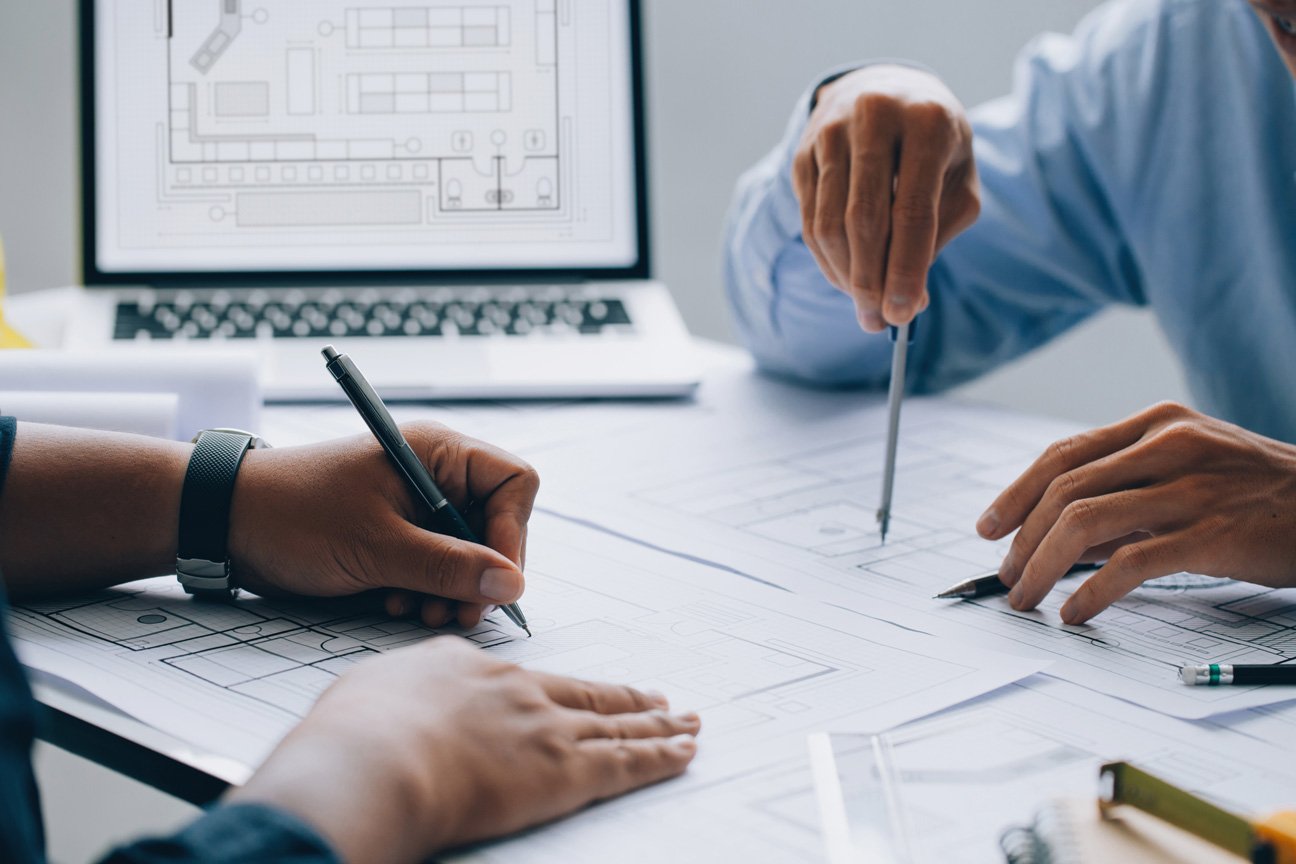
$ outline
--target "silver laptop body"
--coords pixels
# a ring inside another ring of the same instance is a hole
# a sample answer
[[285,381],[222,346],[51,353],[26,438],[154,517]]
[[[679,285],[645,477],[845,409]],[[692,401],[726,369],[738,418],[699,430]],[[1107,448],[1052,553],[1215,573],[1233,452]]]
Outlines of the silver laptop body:
[[159,344],[174,350],[209,348],[216,342],[259,352],[269,399],[336,400],[342,395],[323,370],[318,351],[326,341],[351,354],[389,399],[687,396],[699,383],[688,334],[666,288],[650,278],[639,9],[637,1],[499,0],[393,6],[382,0],[186,0],[185,4],[82,0],[84,267],[87,296],[68,334],[77,347]]

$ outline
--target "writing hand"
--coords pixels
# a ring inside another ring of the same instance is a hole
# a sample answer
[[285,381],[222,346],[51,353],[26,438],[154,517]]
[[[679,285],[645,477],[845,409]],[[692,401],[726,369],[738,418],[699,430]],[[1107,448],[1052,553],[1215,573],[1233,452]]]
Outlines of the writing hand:
[[540,481],[532,467],[503,451],[431,423],[417,423],[401,427],[410,445],[430,470],[445,494],[475,525],[485,547],[426,531],[418,526],[427,515],[372,435],[308,446],[249,452],[238,476],[231,511],[230,549],[238,583],[257,593],[286,593],[317,596],[343,596],[376,589],[397,589],[386,598],[388,611],[395,615],[418,613],[426,625],[439,628],[454,617],[465,628],[477,625],[487,605],[511,603],[522,596],[527,524]]
[[1082,624],[1149,579],[1184,571],[1238,579],[1276,587],[1296,584],[1296,448],[1174,404],[1164,402],[1118,423],[1056,442],[994,501],[977,524],[981,536],[997,540],[1019,528],[999,575],[1012,589],[1008,600],[1018,610],[1034,609],[1073,563],[1106,559],[1108,563],[1077,589],[1060,610],[1064,623]]

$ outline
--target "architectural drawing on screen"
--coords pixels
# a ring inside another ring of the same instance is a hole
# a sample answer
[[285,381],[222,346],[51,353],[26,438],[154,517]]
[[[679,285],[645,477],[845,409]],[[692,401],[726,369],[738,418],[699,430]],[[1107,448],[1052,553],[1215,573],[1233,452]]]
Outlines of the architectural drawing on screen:
[[192,0],[171,5],[168,55],[169,111],[162,159],[163,195],[181,215],[249,232],[309,226],[391,227],[424,225],[487,215],[567,217],[566,149],[559,86],[563,54],[557,0],[494,0],[487,6],[475,2],[386,5],[356,0],[291,3],[280,0]]

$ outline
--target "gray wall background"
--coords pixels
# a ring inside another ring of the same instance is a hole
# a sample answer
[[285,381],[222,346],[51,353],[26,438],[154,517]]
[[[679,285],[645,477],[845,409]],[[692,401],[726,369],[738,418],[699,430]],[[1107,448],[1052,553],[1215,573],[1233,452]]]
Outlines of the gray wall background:
[[[730,339],[719,275],[720,226],[737,176],[777,142],[796,98],[825,68],[865,58],[893,56],[915,59],[937,70],[969,106],[1007,91],[1013,55],[1040,30],[1068,30],[1097,0],[997,0],[993,3],[931,0],[645,0],[656,269],[671,288],[695,334]],[[75,0],[5,0],[0,3],[0,233],[7,246],[11,290],[24,291],[73,283],[77,271],[75,25]],[[1155,323],[1143,313],[1120,310],[1105,314],[1033,356],[964,389],[966,397],[1095,424],[1109,422],[1161,398],[1186,398],[1180,374]],[[39,756],[55,860],[84,861],[111,839],[167,827],[191,811],[48,747]]]

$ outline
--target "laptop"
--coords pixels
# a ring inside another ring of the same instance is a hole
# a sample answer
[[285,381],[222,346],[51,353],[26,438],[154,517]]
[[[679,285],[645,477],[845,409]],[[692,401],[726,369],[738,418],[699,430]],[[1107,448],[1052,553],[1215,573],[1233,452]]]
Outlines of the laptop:
[[78,347],[165,345],[170,351],[243,345],[261,354],[267,397],[278,402],[341,398],[318,353],[325,342],[351,354],[383,396],[398,399],[665,397],[689,395],[700,381],[687,332],[666,287],[650,279],[640,11],[637,0],[400,0],[152,0],[81,0],[84,301],[69,328],[69,342]]

